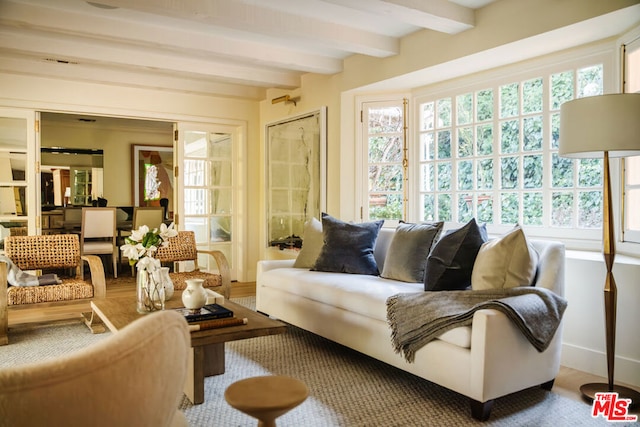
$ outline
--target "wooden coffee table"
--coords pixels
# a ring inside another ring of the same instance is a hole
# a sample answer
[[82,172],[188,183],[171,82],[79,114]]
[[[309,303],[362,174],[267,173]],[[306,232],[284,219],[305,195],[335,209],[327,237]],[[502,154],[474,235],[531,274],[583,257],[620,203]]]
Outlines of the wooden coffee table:
[[[286,324],[268,317],[238,304],[225,300],[224,306],[233,311],[236,318],[248,318],[248,323],[243,325],[196,331],[191,331],[191,354],[189,361],[188,377],[185,383],[184,392],[193,404],[204,403],[204,376],[223,374],[225,370],[225,361],[224,342],[282,333],[286,331]],[[116,332],[146,314],[137,313],[135,297],[109,297],[100,299],[95,299],[90,303],[94,312],[112,332]],[[165,303],[166,309],[183,307],[180,298],[175,298]]]

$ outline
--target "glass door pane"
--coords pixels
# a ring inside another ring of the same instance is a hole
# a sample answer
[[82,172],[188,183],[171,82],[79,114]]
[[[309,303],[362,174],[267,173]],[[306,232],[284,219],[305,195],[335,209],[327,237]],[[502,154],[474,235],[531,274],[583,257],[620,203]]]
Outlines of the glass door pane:
[[[191,128],[183,130],[180,126],[179,138],[181,161],[179,171],[181,176],[180,197],[183,201],[180,205],[183,211],[179,219],[181,229],[194,231],[199,250],[219,250],[225,254],[232,271],[232,278],[235,278],[234,246],[234,195],[233,134],[225,132],[218,132],[204,128]],[[202,269],[216,270],[215,262],[207,255],[198,260]]]
[[35,112],[29,111],[17,111],[0,109],[0,251],[2,250],[4,237],[11,235],[23,235],[36,233],[35,218],[38,213],[35,203],[37,188],[34,176],[34,149],[35,139],[34,124]]

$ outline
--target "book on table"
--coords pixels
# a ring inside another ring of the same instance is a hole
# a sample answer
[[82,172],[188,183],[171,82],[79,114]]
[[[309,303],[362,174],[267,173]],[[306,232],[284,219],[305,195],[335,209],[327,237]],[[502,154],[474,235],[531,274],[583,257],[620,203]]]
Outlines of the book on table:
[[233,311],[218,304],[208,304],[196,311],[185,308],[177,308],[176,310],[185,316],[185,318],[189,323],[209,320],[231,318],[234,316]]

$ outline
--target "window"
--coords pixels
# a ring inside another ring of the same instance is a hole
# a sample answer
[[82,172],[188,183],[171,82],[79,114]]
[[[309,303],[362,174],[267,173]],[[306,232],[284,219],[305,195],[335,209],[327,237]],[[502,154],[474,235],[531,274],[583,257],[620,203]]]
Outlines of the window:
[[519,224],[536,229],[542,235],[562,231],[576,234],[577,230],[600,229],[602,220],[602,159],[562,159],[557,153],[558,146],[560,106],[563,102],[576,98],[602,94],[604,86],[604,63],[589,60],[579,64],[555,66],[516,78],[510,72],[508,80],[502,79],[440,93],[435,96],[426,95],[416,99],[418,119],[417,129],[418,159],[410,159],[409,165],[418,167],[417,219],[423,221],[443,221],[463,223],[474,217],[480,221],[497,226]]
[[404,104],[402,100],[387,102],[369,102],[363,104],[363,139],[366,143],[367,156],[366,163],[368,174],[368,188],[367,193],[368,207],[363,214],[364,220],[384,219],[399,220],[405,218],[405,179],[406,175],[403,161],[405,157],[404,118]]
[[[624,216],[623,220],[624,226],[624,231],[623,240],[629,242],[640,243],[640,200],[640,156],[637,156],[624,159]],[[640,39],[637,39],[625,46],[624,65],[625,63],[625,85],[624,92],[629,93],[640,93]]]

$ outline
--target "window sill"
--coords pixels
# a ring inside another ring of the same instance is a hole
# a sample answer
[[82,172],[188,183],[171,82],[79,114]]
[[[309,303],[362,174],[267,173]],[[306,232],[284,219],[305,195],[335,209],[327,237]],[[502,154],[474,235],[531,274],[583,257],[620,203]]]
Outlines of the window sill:
[[[566,258],[569,259],[598,262],[604,263],[603,256],[601,252],[588,251],[572,250],[566,250]],[[615,259],[615,264],[622,264],[636,266],[640,266],[640,257],[638,257],[622,254],[616,254]]]

